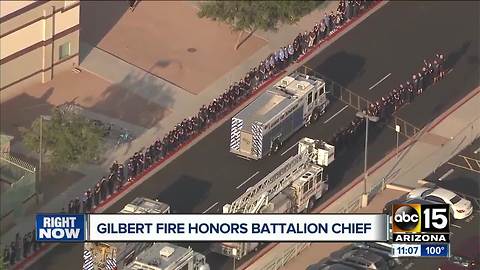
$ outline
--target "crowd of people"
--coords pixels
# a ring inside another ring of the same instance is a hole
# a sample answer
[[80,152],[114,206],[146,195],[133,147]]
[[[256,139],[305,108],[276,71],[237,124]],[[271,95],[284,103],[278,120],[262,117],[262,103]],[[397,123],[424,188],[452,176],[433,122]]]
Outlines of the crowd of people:
[[[374,102],[364,109],[363,113],[369,116],[378,117],[380,122],[384,122],[390,118],[399,108],[414,101],[415,97],[421,95],[425,89],[445,77],[446,73],[445,61],[446,59],[443,53],[438,53],[430,60],[425,59],[423,67],[412,74],[411,79],[401,84],[396,88],[389,92],[389,94]],[[353,144],[356,138],[360,137],[364,129],[365,118],[355,118],[350,124],[350,125],[338,131],[334,136],[332,142],[339,150],[344,147],[347,147]]]
[[27,257],[31,254],[35,252],[41,247],[42,243],[35,241],[35,230],[26,234],[22,238],[19,233],[16,234],[15,241],[11,241],[10,245],[4,247],[3,254],[2,253],[3,261],[3,265],[13,265],[17,262]]
[[[172,154],[183,145],[200,133],[206,128],[255,93],[259,86],[271,79],[285,68],[296,61],[314,47],[322,42],[327,37],[341,28],[344,24],[352,19],[368,8],[375,1],[357,0],[341,0],[336,11],[328,13],[309,31],[297,35],[291,44],[280,48],[271,54],[256,67],[252,68],[243,79],[234,83],[221,95],[213,100],[210,104],[202,106],[196,115],[184,120],[161,139],[157,140],[144,151],[137,152],[123,164],[115,161],[111,167],[109,173],[98,181],[95,186],[86,190],[82,197],[78,197],[69,201],[66,207],[61,210],[65,213],[73,213],[92,212],[98,206],[122,187],[127,182],[133,181],[137,176],[157,162]],[[20,255],[20,242],[15,241],[11,246],[5,247],[4,260],[12,265],[23,256],[28,256],[32,250],[36,250],[40,243],[36,242],[31,232],[24,236],[28,248],[23,248],[24,252]],[[138,1],[128,1],[132,9]]]

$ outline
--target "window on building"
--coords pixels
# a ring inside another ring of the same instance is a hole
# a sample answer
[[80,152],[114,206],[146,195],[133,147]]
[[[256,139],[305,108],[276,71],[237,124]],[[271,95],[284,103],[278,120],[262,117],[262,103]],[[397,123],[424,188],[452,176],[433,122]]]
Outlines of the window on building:
[[314,99],[315,100],[317,100],[318,96],[318,92],[315,92]]
[[70,42],[68,42],[61,45],[60,44],[59,51],[59,60],[61,60],[65,58],[70,56]]
[[307,104],[311,104],[312,100],[312,93],[311,91],[308,95]]

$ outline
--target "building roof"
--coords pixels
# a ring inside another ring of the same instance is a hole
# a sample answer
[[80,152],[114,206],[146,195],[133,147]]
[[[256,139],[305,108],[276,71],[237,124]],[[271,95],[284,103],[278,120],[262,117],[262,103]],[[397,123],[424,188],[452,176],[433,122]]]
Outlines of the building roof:
[[33,0],[25,1],[2,1],[4,0],[0,1],[0,18],[1,18],[16,11],[26,7],[36,2],[38,2]]
[[170,207],[168,204],[154,200],[146,198],[141,197],[137,197],[130,203],[125,206],[120,212],[121,213],[128,213],[143,214],[147,213],[160,214],[165,214],[170,212]]
[[136,257],[135,261],[128,265],[127,269],[140,269],[135,266],[141,266],[145,267],[150,265],[152,269],[166,269],[180,263],[187,261],[191,259],[195,253],[192,249],[188,249],[183,247],[168,243],[155,243],[153,246],[145,250]]
[[283,78],[269,89],[263,93],[234,117],[243,120],[243,130],[250,130],[251,126],[254,122],[258,122],[265,124],[277,115],[291,106],[295,103],[297,99],[302,97],[307,92],[316,86],[319,85],[316,79],[309,78],[299,73],[295,73]]

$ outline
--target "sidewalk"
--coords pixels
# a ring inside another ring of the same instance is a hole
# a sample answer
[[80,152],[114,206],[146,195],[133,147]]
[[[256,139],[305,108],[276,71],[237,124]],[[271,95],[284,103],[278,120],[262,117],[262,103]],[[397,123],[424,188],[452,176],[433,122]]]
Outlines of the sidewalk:
[[[294,36],[300,32],[314,27],[306,22],[313,21],[314,15],[310,14],[296,26],[290,26],[288,33],[281,31],[268,34],[271,39],[268,44],[211,84],[197,95],[190,93],[173,84],[147,72],[114,56],[100,49],[88,47],[88,44],[82,43],[81,50],[87,50],[91,49],[89,54],[81,64],[81,68],[93,73],[113,83],[123,84],[124,88],[152,101],[169,107],[172,112],[166,116],[153,127],[145,131],[130,144],[118,148],[99,166],[89,165],[78,168],[84,175],[83,179],[77,182],[66,190],[39,208],[37,212],[58,212],[71,199],[81,195],[88,188],[92,187],[105,173],[114,160],[123,161],[137,151],[152,143],[156,138],[160,138],[185,118],[194,115],[202,105],[209,103],[220,94],[224,92],[231,83],[242,78],[250,68],[256,65],[273,51],[291,42]],[[2,235],[0,248],[14,240],[16,232],[22,233],[30,232],[33,227],[34,214],[16,219],[16,226]],[[364,19],[360,18],[357,22],[350,25],[335,37],[323,43],[320,48],[303,59],[309,58],[334,42],[338,38]],[[128,83],[133,79],[140,79],[141,87],[130,89]],[[300,65],[295,63],[287,69],[291,72]],[[308,28],[300,28],[301,25],[308,25]],[[160,88],[162,94],[158,94]]]
[[[407,141],[402,145],[398,160],[390,155],[369,169],[369,184],[384,181],[391,183],[400,188],[414,188],[418,186],[417,181],[427,176],[439,166],[454,156],[473,141],[480,136],[480,112],[478,108],[480,104],[480,86],[426,127],[423,133],[415,141]],[[308,247],[281,269],[286,270],[299,270],[304,269],[326,257],[332,252],[348,244],[349,243],[316,243]],[[366,208],[361,208],[356,212],[380,212],[386,202],[402,195],[405,191],[387,189],[376,195]],[[266,261],[271,260],[287,249],[279,244],[261,259]],[[431,138],[436,136],[448,136],[441,144]]]

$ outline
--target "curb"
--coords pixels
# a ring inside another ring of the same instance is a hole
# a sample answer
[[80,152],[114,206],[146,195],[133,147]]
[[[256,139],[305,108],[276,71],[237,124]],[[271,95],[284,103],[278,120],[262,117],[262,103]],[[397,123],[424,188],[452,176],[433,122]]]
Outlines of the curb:
[[[213,122],[208,124],[206,128],[201,132],[192,136],[188,141],[181,145],[173,152],[153,164],[138,175],[132,181],[127,182],[93,209],[92,213],[101,213],[112,204],[119,200],[127,193],[147,180],[154,174],[174,160],[178,156],[194,145],[193,141],[198,141],[212,132],[217,127],[221,125],[232,115],[241,110],[246,103],[247,104],[263,92],[264,89],[284,74],[291,67],[298,70],[297,64],[308,61],[315,55],[314,52],[318,53],[318,48],[329,46],[328,42],[332,43],[334,38],[346,33],[354,27],[354,23],[358,24],[386,4],[389,1],[377,0],[367,9],[363,11],[356,17],[342,25],[341,28],[332,33],[310,49],[303,55],[284,69],[260,85],[257,89],[253,91],[252,95],[242,101],[231,110],[226,112]],[[23,260],[14,265],[12,269],[16,270],[25,269],[33,264],[51,250],[56,247],[59,243],[54,243],[50,244],[45,244],[38,250]],[[263,249],[268,252],[271,248],[267,250],[268,246]],[[238,269],[244,269],[242,264]]]
[[[435,127],[439,125],[443,120],[454,112],[458,109],[464,104],[475,96],[480,93],[480,87],[477,87],[459,101],[453,105],[446,111],[432,121],[430,127],[425,126],[427,132],[431,131]],[[335,201],[353,188],[358,184],[362,183],[363,175],[361,175],[356,178],[348,185],[339,191],[334,196],[330,198],[318,207],[312,211],[315,213],[319,213],[323,210],[329,206]],[[236,269],[245,270],[257,260],[265,255],[271,250],[279,244],[277,243],[272,243],[265,247],[259,255],[252,258],[246,262],[246,266],[241,266]],[[382,166],[389,161],[396,155],[396,151],[392,150],[384,158],[367,170],[368,174],[370,175],[376,171]],[[399,146],[398,152],[400,153],[417,141],[413,138],[411,138]]]

